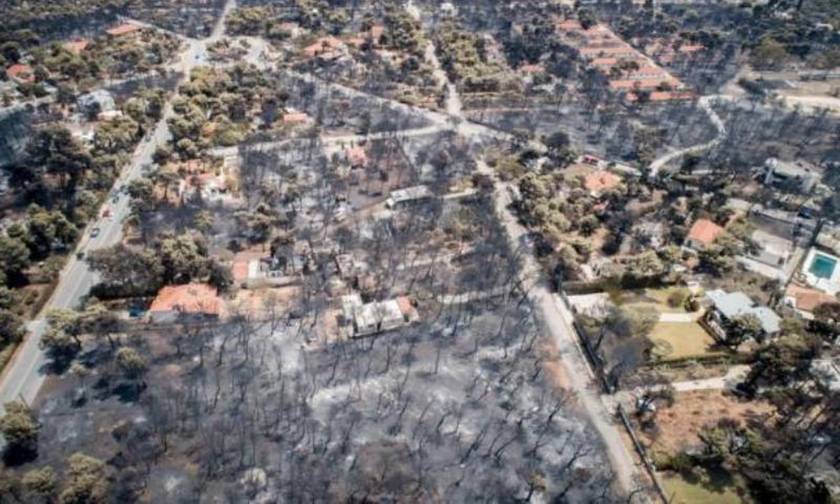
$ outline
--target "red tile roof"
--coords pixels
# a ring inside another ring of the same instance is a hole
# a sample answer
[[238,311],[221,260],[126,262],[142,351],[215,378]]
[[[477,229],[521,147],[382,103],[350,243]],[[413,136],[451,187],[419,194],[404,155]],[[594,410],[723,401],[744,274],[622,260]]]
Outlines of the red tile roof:
[[381,37],[384,34],[385,28],[383,25],[376,24],[378,25],[373,25],[369,31],[369,34],[375,43],[378,42]]
[[401,312],[405,317],[412,318],[416,317],[416,310],[407,296],[398,296],[396,300]]
[[64,49],[69,52],[77,55],[84,51],[89,44],[89,41],[84,39],[77,40],[69,41],[63,44]]
[[689,53],[701,51],[705,49],[706,48],[702,45],[684,45],[679,48],[679,52],[685,53]]
[[610,81],[609,85],[611,89],[619,90],[640,89],[654,89],[663,84],[677,85],[677,83],[666,77],[661,78],[643,79],[623,79]]
[[795,308],[807,312],[812,312],[818,306],[822,304],[838,302],[838,299],[826,293],[819,291],[798,286],[792,283],[788,288],[786,295],[794,297]]
[[14,64],[6,69],[6,75],[11,79],[21,82],[32,82],[35,78],[32,69],[29,65],[21,64]]
[[308,114],[301,112],[288,112],[283,114],[282,122],[288,124],[298,124],[308,122],[309,118]]
[[368,158],[364,146],[357,146],[346,149],[345,154],[348,160],[352,166],[363,166],[367,164]]
[[705,245],[709,245],[713,243],[717,237],[721,235],[724,231],[724,229],[710,220],[706,219],[698,219],[692,226],[688,234],[687,238]]
[[308,57],[312,57],[345,47],[344,43],[336,37],[329,36],[327,37],[322,37],[303,49],[303,51]]
[[543,65],[539,64],[526,64],[519,67],[519,71],[522,73],[527,74],[541,73],[545,70]]
[[166,286],[159,291],[150,308],[150,313],[175,311],[184,313],[217,315],[221,313],[222,302],[215,288],[207,284],[199,283],[191,283],[183,285]]
[[107,34],[113,37],[116,37],[132,33],[138,31],[142,29],[142,27],[136,24],[130,23],[124,23],[124,24],[117,26],[107,30],[106,31]]
[[584,187],[588,190],[594,192],[598,192],[616,187],[621,182],[621,178],[611,172],[604,170],[599,170],[586,175],[584,179]]

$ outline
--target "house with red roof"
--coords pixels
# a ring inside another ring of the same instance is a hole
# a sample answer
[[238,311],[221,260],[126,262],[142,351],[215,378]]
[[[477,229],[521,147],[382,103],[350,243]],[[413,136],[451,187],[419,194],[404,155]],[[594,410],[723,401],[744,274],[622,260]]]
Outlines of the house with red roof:
[[160,290],[150,306],[149,315],[151,321],[159,323],[173,322],[183,316],[202,319],[218,319],[222,313],[223,303],[216,288],[206,283],[188,283],[190,284],[166,286]]
[[32,68],[29,65],[17,63],[12,65],[6,69],[6,74],[9,79],[19,84],[26,83],[30,83],[34,82],[35,78]]
[[791,283],[786,290],[784,300],[785,304],[794,308],[801,316],[807,320],[813,320],[813,311],[822,304],[837,303],[838,301],[836,297],[821,291]]
[[687,235],[685,241],[686,245],[696,250],[701,250],[709,246],[724,232],[723,228],[712,221],[708,219],[701,218],[694,222]]
[[306,124],[311,121],[310,116],[304,112],[290,110],[284,113],[281,120],[283,124],[292,125]]
[[320,38],[313,43],[303,49],[304,55],[309,58],[313,58],[317,57],[322,59],[329,60],[339,57],[346,51],[346,44],[337,38],[332,36],[328,36]]
[[606,170],[599,170],[588,174],[584,177],[584,181],[583,185],[592,196],[597,196],[606,191],[617,187],[621,182],[621,178],[617,175]]
[[112,38],[116,38],[123,37],[140,31],[144,28],[138,24],[130,23],[125,23],[106,30],[107,35]]
[[89,44],[89,41],[85,39],[78,39],[63,43],[62,47],[69,52],[75,55],[79,55],[86,49]]
[[351,147],[345,150],[345,157],[352,168],[363,168],[367,166],[368,162],[368,157],[364,146],[356,145],[358,146]]

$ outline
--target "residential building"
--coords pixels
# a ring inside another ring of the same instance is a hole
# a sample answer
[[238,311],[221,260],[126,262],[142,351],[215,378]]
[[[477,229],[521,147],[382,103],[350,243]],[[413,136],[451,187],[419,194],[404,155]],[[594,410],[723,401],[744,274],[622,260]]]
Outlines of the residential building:
[[9,80],[13,81],[19,84],[34,82],[35,78],[32,68],[29,65],[17,63],[10,66],[6,69],[6,74]]
[[752,233],[751,238],[753,242],[757,245],[757,249],[756,253],[748,255],[753,259],[767,265],[775,267],[780,267],[786,264],[794,250],[794,243],[791,241],[764,231],[757,229]]
[[749,315],[755,316],[761,325],[761,333],[758,337],[770,337],[776,335],[780,330],[781,318],[772,310],[765,306],[760,306],[748,296],[742,292],[735,292],[729,293],[720,289],[716,289],[706,293],[706,300],[710,305],[710,309],[703,318],[705,324],[717,338],[723,341],[728,341],[728,329],[736,318]]
[[112,38],[118,38],[142,31],[143,27],[139,25],[132,23],[125,23],[106,30],[107,35]]
[[815,243],[816,245],[834,253],[840,255],[840,225],[835,224],[832,222],[824,222],[820,230],[815,239]]
[[108,121],[124,116],[123,112],[119,110],[108,110],[99,113],[96,117],[98,121]]
[[813,320],[813,312],[818,305],[829,303],[835,303],[839,301],[836,297],[815,289],[804,287],[795,283],[792,283],[787,287],[783,301],[786,305],[795,309],[798,314],[807,320]]
[[75,55],[80,55],[86,49],[89,44],[89,41],[85,39],[78,39],[63,43],[62,47],[69,52]]
[[223,303],[219,296],[216,288],[204,283],[192,283],[181,285],[165,286],[158,293],[150,307],[149,314],[151,321],[159,323],[173,322],[184,316],[201,319],[216,319],[221,315]]
[[518,71],[522,74],[526,75],[530,75],[542,73],[546,70],[542,64],[524,64],[519,67]]
[[111,93],[106,90],[98,90],[79,96],[76,101],[76,105],[81,112],[88,115],[97,115],[103,112],[112,111],[116,109],[115,101]]
[[795,191],[806,193],[811,192],[821,177],[820,173],[814,165],[803,161],[781,161],[775,158],[770,158],[765,161],[763,168],[763,180],[766,185],[789,191]]
[[688,247],[699,251],[711,245],[724,231],[722,227],[710,220],[701,218],[694,222],[688,233],[685,242]]
[[356,260],[352,254],[339,254],[335,256],[334,260],[339,277],[344,280],[355,282],[360,274],[364,273],[368,269],[366,264]]
[[281,120],[283,124],[292,125],[296,125],[305,124],[311,122],[311,118],[304,112],[296,111],[291,109],[284,113]]
[[426,185],[419,185],[402,189],[391,191],[389,197],[386,202],[386,206],[390,208],[415,202],[426,200],[433,197],[433,195]]
[[775,208],[768,208],[756,203],[751,207],[748,214],[751,222],[761,229],[771,233],[791,240],[801,245],[810,240],[816,230],[818,223],[817,219],[801,211],[797,212],[787,211]]
[[212,203],[236,203],[235,196],[228,186],[228,183],[224,175],[212,173],[201,173],[203,174],[190,175],[180,181],[178,188],[178,197],[183,202],[191,201],[194,198],[198,198],[205,202]]
[[347,46],[339,39],[332,36],[320,38],[313,43],[303,49],[304,55],[309,58],[319,58],[325,60],[331,60],[336,59],[347,53]]
[[358,145],[345,149],[345,158],[352,169],[353,168],[363,168],[367,166],[369,160],[366,151],[365,147],[361,145]]
[[583,184],[585,189],[593,196],[597,196],[608,190],[615,188],[621,183],[621,179],[618,175],[606,170],[598,170],[585,175]]
[[399,328],[417,319],[417,313],[407,297],[400,297],[396,299],[363,303],[359,294],[353,293],[341,297],[342,309],[342,317],[345,325],[352,325],[352,337],[361,337]]

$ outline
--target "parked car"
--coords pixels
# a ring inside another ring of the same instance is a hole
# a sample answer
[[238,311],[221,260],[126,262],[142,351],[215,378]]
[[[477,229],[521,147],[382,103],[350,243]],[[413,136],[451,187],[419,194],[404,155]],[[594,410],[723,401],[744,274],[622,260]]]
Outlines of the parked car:
[[95,227],[91,230],[90,235],[91,238],[95,238],[100,234],[100,230],[101,231],[99,227]]

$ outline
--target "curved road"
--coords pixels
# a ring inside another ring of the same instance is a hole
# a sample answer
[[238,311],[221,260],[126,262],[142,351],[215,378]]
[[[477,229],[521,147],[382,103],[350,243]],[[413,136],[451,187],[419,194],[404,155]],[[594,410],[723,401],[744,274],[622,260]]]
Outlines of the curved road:
[[670,162],[681,157],[692,154],[696,154],[713,148],[719,144],[726,136],[726,129],[725,125],[716,112],[712,109],[711,103],[723,97],[716,95],[702,96],[698,101],[698,105],[707,115],[717,131],[717,135],[712,141],[692,146],[665,154],[651,163],[650,168],[650,173],[651,177],[656,177],[659,171]]

